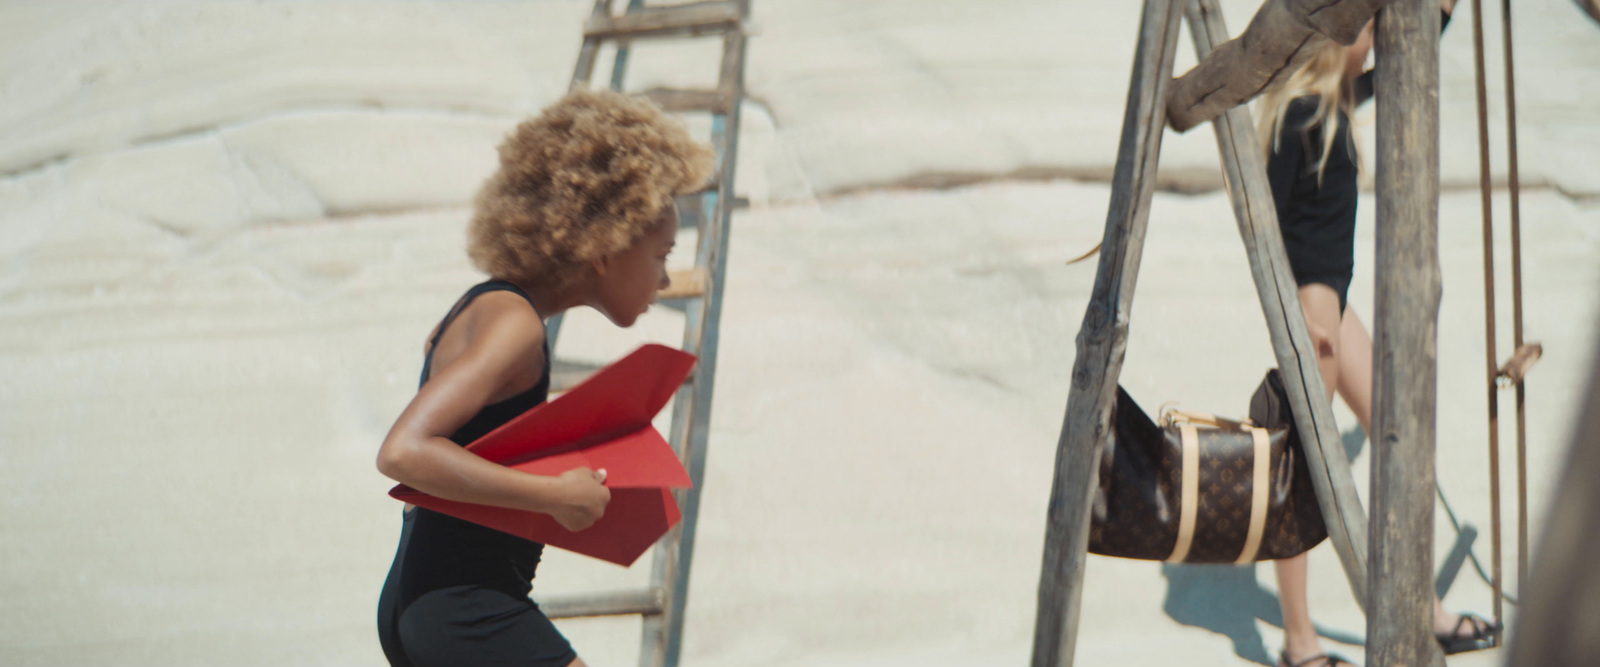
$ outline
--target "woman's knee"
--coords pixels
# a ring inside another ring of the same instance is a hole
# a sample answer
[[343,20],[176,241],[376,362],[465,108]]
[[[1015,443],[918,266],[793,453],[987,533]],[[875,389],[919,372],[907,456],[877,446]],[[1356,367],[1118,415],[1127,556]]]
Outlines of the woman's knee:
[[1340,327],[1343,319],[1339,301],[1339,295],[1329,286],[1319,283],[1302,285],[1299,290],[1299,295],[1308,330],[1312,338],[1312,342],[1320,357],[1338,357]]
[[1314,323],[1308,323],[1308,329],[1313,346],[1319,358],[1337,358],[1338,346],[1338,339],[1336,334]]

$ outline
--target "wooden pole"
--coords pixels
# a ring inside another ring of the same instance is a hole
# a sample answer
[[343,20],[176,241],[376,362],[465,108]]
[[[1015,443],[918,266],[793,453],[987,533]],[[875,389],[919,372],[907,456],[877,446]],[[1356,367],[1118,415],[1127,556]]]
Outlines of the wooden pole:
[[[1264,158],[1248,108],[1238,105],[1213,121],[1229,192],[1278,362],[1284,378],[1327,528],[1358,604],[1365,606],[1367,587],[1367,521],[1332,412],[1330,398],[1320,374],[1317,351],[1309,335],[1279,229],[1275,204],[1265,170]],[[1192,0],[1188,5],[1188,17],[1197,56],[1203,60],[1213,47],[1228,38],[1218,0]]]
[[1100,261],[1092,296],[1077,338],[1077,352],[1063,427],[1058,445],[1048,516],[1031,664],[1035,667],[1066,667],[1073,663],[1088,537],[1092,491],[1096,486],[1100,452],[1108,432],[1110,412],[1125,351],[1128,323],[1165,124],[1165,100],[1177,48],[1182,6],[1179,0],[1145,0],[1139,40],[1136,50]]
[[1600,552],[1600,345],[1592,346],[1590,358],[1594,360],[1586,392],[1580,394],[1581,413],[1573,429],[1569,452],[1550,506],[1550,513],[1537,551],[1531,580],[1519,581],[1523,604],[1517,618],[1507,665],[1549,667],[1585,667],[1593,664],[1600,653],[1600,615],[1591,611],[1600,606],[1600,569],[1593,566],[1594,553]]
[[1441,291],[1437,229],[1439,178],[1438,108],[1439,14],[1435,0],[1397,0],[1379,12],[1376,35],[1377,147],[1376,311],[1374,321],[1374,437],[1372,473],[1371,570],[1367,624],[1367,664],[1379,667],[1443,665],[1443,656],[1431,630],[1433,591],[1432,571],[1434,467],[1437,384],[1437,324]]
[[1574,0],[1577,5],[1589,16],[1600,23],[1600,0]]

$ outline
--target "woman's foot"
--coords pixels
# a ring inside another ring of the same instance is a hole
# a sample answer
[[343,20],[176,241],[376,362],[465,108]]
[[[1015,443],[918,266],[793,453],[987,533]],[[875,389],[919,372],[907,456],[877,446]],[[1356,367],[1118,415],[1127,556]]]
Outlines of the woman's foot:
[[1501,629],[1500,625],[1475,614],[1456,614],[1437,610],[1434,617],[1433,630],[1436,638],[1446,655],[1492,648],[1497,647]]
[[1317,653],[1302,657],[1298,659],[1292,657],[1287,649],[1279,655],[1278,667],[1337,667],[1341,665],[1354,665],[1350,661],[1336,654]]
[[1278,667],[1337,667],[1341,665],[1354,665],[1350,661],[1342,656],[1324,651],[1320,645],[1320,641],[1314,630],[1307,632],[1292,632],[1286,634],[1284,647],[1279,657]]

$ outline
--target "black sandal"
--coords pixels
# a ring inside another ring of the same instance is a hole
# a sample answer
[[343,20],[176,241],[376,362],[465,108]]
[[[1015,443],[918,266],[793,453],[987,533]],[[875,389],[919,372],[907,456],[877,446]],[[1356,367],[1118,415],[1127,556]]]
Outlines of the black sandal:
[[1318,654],[1296,663],[1291,663],[1288,658],[1287,651],[1282,651],[1279,656],[1278,667],[1326,667],[1337,667],[1342,664],[1355,666],[1352,662],[1340,655],[1329,653]]
[[[1446,655],[1496,648],[1503,628],[1499,623],[1492,623],[1487,619],[1472,613],[1459,614],[1458,622],[1450,634],[1436,634],[1435,637]],[[1462,636],[1463,624],[1471,623],[1472,632],[1470,636]]]

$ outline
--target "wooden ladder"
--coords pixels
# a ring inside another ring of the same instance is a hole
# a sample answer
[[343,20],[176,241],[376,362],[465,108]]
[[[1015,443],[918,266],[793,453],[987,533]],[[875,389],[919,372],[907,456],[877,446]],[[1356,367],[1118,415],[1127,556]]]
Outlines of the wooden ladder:
[[[1417,597],[1431,592],[1432,518],[1435,389],[1434,344],[1439,293],[1437,254],[1437,24],[1428,21],[1439,12],[1425,0],[1267,0],[1242,37],[1229,41],[1217,0],[1145,0],[1098,271],[1079,335],[1068,403],[1059,442],[1049,506],[1032,657],[1033,667],[1059,667],[1073,664],[1087,551],[1091,503],[1125,349],[1133,296],[1156,177],[1162,135],[1169,122],[1180,132],[1210,120],[1216,132],[1224,177],[1327,528],[1358,604],[1368,613],[1368,664],[1443,665],[1443,657],[1419,611],[1432,608]],[[1377,39],[1379,82],[1399,81],[1378,96],[1378,282],[1373,450],[1373,543],[1369,561],[1367,517],[1356,491],[1289,266],[1254,124],[1242,104],[1260,92],[1275,75],[1294,68],[1324,35],[1348,44],[1379,9],[1384,27]],[[1186,14],[1200,64],[1179,79],[1171,78],[1180,27]],[[1406,447],[1377,445],[1405,441]]]
[[[603,43],[610,40],[618,46],[609,87],[622,91],[633,39],[721,37],[723,45],[718,86],[710,90],[651,89],[642,93],[667,111],[711,114],[711,142],[717,159],[712,181],[704,191],[679,199],[681,227],[698,229],[694,269],[672,272],[671,285],[658,296],[662,304],[685,312],[686,321],[682,349],[699,357],[697,367],[675,396],[669,439],[690,473],[694,487],[674,492],[683,514],[682,522],[656,545],[648,589],[537,599],[550,619],[641,614],[642,618],[640,667],[674,667],[679,663],[696,526],[703,484],[727,256],[731,211],[747,203],[734,195],[747,36],[744,26],[749,14],[749,0],[709,1],[650,7],[641,0],[631,0],[623,14],[612,13],[613,0],[597,0],[584,27],[584,38],[570,86],[574,90],[588,87]],[[553,349],[560,332],[561,319],[553,317],[547,328]],[[555,390],[575,383],[570,374],[556,373]]]

